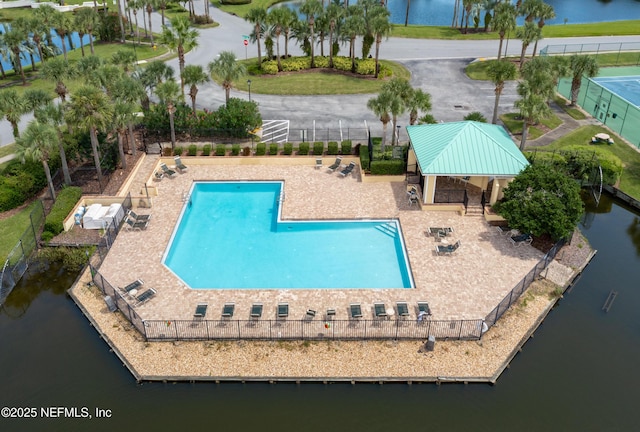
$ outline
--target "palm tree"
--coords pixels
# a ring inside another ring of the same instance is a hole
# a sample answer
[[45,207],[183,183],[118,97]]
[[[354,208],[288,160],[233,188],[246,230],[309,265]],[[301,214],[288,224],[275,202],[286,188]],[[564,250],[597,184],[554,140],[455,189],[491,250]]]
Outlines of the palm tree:
[[42,106],[37,107],[34,111],[34,117],[41,123],[49,124],[54,127],[58,135],[58,145],[62,168],[65,184],[69,185],[72,183],[67,162],[63,138],[63,127],[65,124],[65,118],[64,120],[65,110],[63,104],[55,104],[50,102]]
[[198,40],[199,32],[191,28],[191,24],[188,18],[183,16],[178,16],[171,19],[171,27],[163,26],[163,30],[160,38],[160,42],[172,50],[176,50],[178,54],[182,94],[184,97],[184,82],[183,78],[185,63],[185,51],[188,51],[198,46]]
[[577,101],[581,85],[582,76],[593,77],[598,74],[599,68],[596,58],[586,55],[574,55],[570,57],[569,64],[572,76],[571,89],[571,106],[575,106]]
[[[545,24],[545,20],[552,19],[556,17],[554,9],[550,4],[542,3],[539,7],[537,11],[536,16],[538,19],[538,26],[541,31]],[[538,40],[536,40],[533,51],[533,57],[535,57],[537,49]]]
[[267,19],[267,23],[272,26],[273,31],[276,41],[276,53],[278,72],[282,71],[282,67],[281,63],[279,39],[283,29],[283,23],[286,21],[288,14],[286,11],[290,9],[282,7],[277,7],[272,9],[268,12]]
[[34,56],[38,52],[38,48],[32,36],[31,21],[30,19],[23,17],[18,17],[12,22],[11,26],[16,28],[16,29],[25,36],[21,43],[21,52],[22,56],[29,54],[30,64],[32,68],[32,71],[36,71],[36,64]]
[[516,29],[516,37],[521,39],[522,44],[522,48],[521,52],[519,69],[522,70],[522,66],[523,67],[526,50],[530,44],[530,43],[541,39],[541,31],[535,23],[531,22],[525,22],[524,26],[520,27]]
[[228,104],[230,96],[230,91],[233,86],[233,82],[237,80],[246,74],[246,68],[242,64],[237,62],[234,53],[229,51],[223,51],[216,60],[208,64],[209,73],[214,77],[216,77],[222,80],[222,86],[225,90],[226,102]]
[[533,22],[533,20],[537,15],[538,11],[543,3],[542,0],[523,0],[518,7],[518,13],[525,18],[525,22]]
[[495,9],[495,13],[492,22],[493,29],[499,33],[499,50],[497,59],[500,60],[502,52],[503,43],[505,36],[516,28],[516,15],[517,15],[515,6],[508,2],[498,3]]
[[144,95],[141,100],[142,109],[148,110],[150,102],[149,98],[153,93],[154,88],[158,85],[167,80],[170,80],[174,78],[174,71],[172,67],[160,60],[154,60],[148,64],[146,68],[135,72],[134,75],[141,83],[144,89],[146,90]]
[[254,33],[257,44],[258,50],[258,64],[260,67],[262,62],[261,55],[261,43],[260,41],[262,37],[262,26],[266,23],[267,19],[267,13],[265,9],[261,7],[255,7],[250,10],[244,19],[254,25]]
[[517,79],[518,72],[515,65],[509,61],[493,60],[489,64],[487,70],[487,75],[495,86],[495,100],[492,120],[492,124],[497,124],[499,101],[506,81]]
[[81,47],[82,57],[85,56],[84,46],[82,43],[82,39],[85,34],[89,35],[90,49],[92,55],[95,55],[93,40],[93,34],[100,24],[100,18],[95,10],[96,9],[83,7],[78,9],[74,13],[75,26],[78,30],[81,41]]
[[122,170],[127,170],[127,165],[124,150],[124,139],[130,124],[135,115],[135,104],[122,101],[117,101],[114,106],[114,110],[113,119],[111,124],[117,135],[118,149],[121,162],[121,166]]
[[60,98],[61,102],[65,102],[68,91],[65,82],[75,76],[76,72],[65,58],[55,57],[43,64],[40,73],[40,75],[46,80],[56,83],[55,92]]
[[112,54],[111,59],[111,63],[120,67],[122,67],[123,70],[127,75],[136,63],[136,57],[134,52],[126,50],[119,50]]
[[125,43],[125,31],[123,18],[122,16],[125,11],[122,6],[121,0],[116,0],[118,19],[121,32],[121,37],[120,41],[121,43]]
[[150,42],[152,46],[154,46],[153,33],[151,15],[155,6],[157,5],[157,0],[144,0],[146,5],[146,11],[148,15],[149,28],[149,32]]
[[66,38],[68,34],[72,32],[72,25],[71,18],[67,15],[57,11],[53,16],[52,21],[52,25],[59,36],[61,40],[61,43],[64,59],[67,60],[67,55]]
[[520,74],[522,79],[527,81],[532,88],[535,88],[537,93],[545,97],[547,101],[551,100],[555,93],[555,84],[559,78],[556,73],[561,72],[552,65],[552,57],[534,57],[524,65]]
[[[137,105],[146,95],[143,85],[141,81],[127,75],[122,75],[114,84],[112,87],[112,97],[114,101]],[[129,147],[134,157],[137,152],[133,127],[138,117],[136,115],[129,118],[128,130],[129,140]]]
[[375,78],[378,78],[379,72],[379,50],[383,35],[387,37],[393,27],[389,21],[390,13],[384,6],[379,6],[372,11],[373,16],[370,22],[371,29],[375,37],[375,42],[376,46],[375,53]]
[[106,94],[101,90],[93,86],[83,85],[74,92],[71,98],[66,117],[67,124],[75,126],[81,129],[89,130],[94,161],[96,168],[98,181],[101,182],[103,177],[101,169],[97,135],[98,131],[106,131],[111,123],[113,116],[113,105]]
[[40,89],[34,88],[30,88],[25,90],[22,97],[23,97],[26,112],[30,112],[35,110],[40,107],[49,104],[52,100],[51,92]]
[[368,100],[367,104],[367,108],[371,110],[379,118],[383,125],[383,133],[381,145],[381,151],[384,152],[386,142],[387,126],[391,118],[390,112],[394,97],[388,92],[381,92],[375,97]]
[[412,93],[408,100],[403,101],[410,113],[410,125],[414,125],[417,120],[419,115],[419,111],[429,112],[432,109],[431,98],[430,94],[425,92],[421,89],[413,89]]
[[50,27],[41,17],[34,12],[29,22],[29,26],[32,32],[32,37],[37,49],[39,58],[42,63],[46,61],[48,57],[53,55],[57,47],[48,45],[45,43],[49,35],[50,38]]
[[18,94],[16,90],[10,88],[3,90],[0,100],[0,118],[3,117],[11,124],[14,138],[17,140],[20,135],[18,125],[21,118],[27,111],[26,101],[22,96]]
[[311,58],[310,67],[315,69],[314,50],[315,41],[314,32],[315,20],[318,15],[322,12],[323,8],[321,3],[317,0],[305,0],[300,8],[300,12],[306,15],[310,32],[310,56]]
[[22,65],[21,58],[23,43],[27,37],[27,32],[19,26],[12,25],[5,29],[5,33],[0,36],[2,42],[7,48],[10,60],[16,72],[20,74],[22,80],[23,86],[26,85],[26,76]]
[[298,17],[296,13],[292,10],[288,8],[282,8],[286,10],[285,11],[282,24],[285,37],[285,58],[288,58],[289,54],[288,48],[289,40],[291,36],[293,30],[298,21]]
[[195,116],[196,112],[196,98],[198,91],[198,86],[206,83],[210,81],[209,77],[201,65],[187,65],[184,70],[182,75],[182,79],[185,84],[186,85],[190,86],[189,95],[191,97],[192,105],[192,111]]
[[342,29],[343,34],[347,36],[349,40],[349,53],[351,60],[351,72],[356,73],[355,48],[355,42],[358,35],[364,34],[365,30],[365,24],[362,9],[358,4],[347,7],[347,16]]
[[169,113],[172,153],[174,149],[176,140],[175,137],[175,128],[174,117],[176,108],[175,105],[179,98],[180,89],[177,83],[171,79],[158,85],[156,91],[161,103],[165,104]]
[[[133,12],[134,16],[136,32],[136,36],[138,40],[138,44],[142,43],[140,39],[140,34],[138,22],[137,15],[138,10],[142,8],[143,4],[143,0],[126,0],[129,7]],[[145,35],[145,37],[147,32],[146,25],[146,18],[143,12]]]
[[530,126],[539,122],[544,118],[551,115],[551,110],[548,105],[546,97],[540,94],[526,81],[522,81],[518,86],[518,92],[521,96],[521,98],[515,102],[515,107],[519,109],[519,113],[523,120],[522,136],[520,146],[520,150],[524,150],[529,128]]
[[341,23],[343,14],[344,14],[344,9],[340,6],[332,2],[326,9],[327,13],[326,14],[329,21],[329,67],[332,68],[334,67],[333,62],[333,51],[334,40],[337,39],[337,26]]
[[36,120],[34,120],[29,123],[22,136],[16,140],[17,148],[17,154],[23,163],[28,159],[34,161],[40,161],[44,169],[52,200],[55,200],[56,196],[48,161],[56,148],[58,140],[58,135],[55,129],[50,125],[41,123]]

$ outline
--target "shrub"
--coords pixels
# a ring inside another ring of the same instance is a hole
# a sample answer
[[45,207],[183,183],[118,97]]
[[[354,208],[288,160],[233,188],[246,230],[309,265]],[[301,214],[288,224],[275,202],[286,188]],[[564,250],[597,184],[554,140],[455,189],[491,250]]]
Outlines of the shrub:
[[368,171],[370,170],[370,163],[369,152],[367,146],[362,145],[360,149],[360,163],[363,170]]
[[291,155],[293,152],[293,144],[289,142],[288,142],[284,144],[283,149],[283,154],[286,155]]
[[308,155],[309,153],[309,147],[310,147],[308,142],[302,142],[304,143],[300,143],[298,151],[299,156],[300,155]]
[[203,147],[202,155],[204,156],[208,156],[210,155],[212,146],[209,144],[205,144]]
[[215,153],[216,156],[225,156],[226,154],[226,145],[224,144],[216,144]]
[[54,236],[60,233],[64,230],[63,223],[64,219],[67,217],[82,195],[82,190],[78,187],[66,187],[59,193],[50,213],[46,218],[44,227],[44,231],[50,233]]
[[404,160],[377,160],[370,163],[370,171],[372,175],[399,175],[404,174]]
[[251,154],[251,148],[247,146],[243,148],[243,155],[246,156],[250,156]]
[[323,155],[324,151],[324,143],[322,142],[314,142],[313,145],[313,154],[319,156]]
[[327,148],[327,154],[330,155],[337,155],[338,153],[338,143],[334,141],[332,141],[328,143]]
[[341,142],[341,154],[344,155],[351,155],[352,151],[352,141],[350,140],[345,140]]
[[193,24],[197,25],[201,25],[213,23],[214,22],[212,18],[206,15],[193,15],[192,20]]
[[181,156],[183,152],[183,148],[182,147],[176,146],[173,151],[173,155],[176,156]]
[[232,145],[231,154],[234,156],[238,156],[241,148],[239,144],[234,144]]
[[187,151],[188,156],[196,156],[197,154],[197,146],[194,144],[192,144],[188,146],[188,153]]
[[258,143],[256,147],[256,153],[255,151],[256,156],[264,156],[266,153],[266,144],[263,142],[259,143]]
[[277,155],[278,153],[278,143],[270,143],[269,148],[269,154],[272,155]]
[[463,120],[474,121],[478,122],[487,123],[487,120],[481,112],[475,111],[470,113],[463,118]]

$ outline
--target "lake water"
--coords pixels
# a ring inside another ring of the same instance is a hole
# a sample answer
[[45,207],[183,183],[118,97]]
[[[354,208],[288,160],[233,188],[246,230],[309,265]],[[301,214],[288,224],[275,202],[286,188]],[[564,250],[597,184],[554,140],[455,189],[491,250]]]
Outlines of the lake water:
[[[556,18],[545,22],[549,24],[563,24],[566,17],[569,24],[640,19],[640,1],[636,0],[547,0],[544,2],[554,7]],[[388,0],[388,7],[391,13],[391,23],[404,24],[406,15],[407,2],[410,1],[409,24],[424,25],[450,26],[452,22],[455,0]],[[297,11],[303,1],[295,0],[290,2],[280,3]],[[480,14],[480,26],[484,25],[484,12]],[[473,28],[473,18],[469,19],[469,26]]]
[[[567,293],[495,385],[371,384],[273,384],[137,384],[64,292],[75,277],[56,266],[22,280],[0,312],[0,407],[85,407],[111,410],[111,419],[0,419],[2,431],[69,430],[111,431],[115,430],[170,431],[207,426],[216,431],[395,431],[401,429],[448,431],[490,430],[537,431],[637,431],[637,390],[640,385],[640,321],[637,314],[640,301],[640,216],[603,196],[599,209],[590,208],[584,220],[583,231],[598,253],[575,286]],[[611,288],[617,290],[619,295],[608,314],[600,310]]]

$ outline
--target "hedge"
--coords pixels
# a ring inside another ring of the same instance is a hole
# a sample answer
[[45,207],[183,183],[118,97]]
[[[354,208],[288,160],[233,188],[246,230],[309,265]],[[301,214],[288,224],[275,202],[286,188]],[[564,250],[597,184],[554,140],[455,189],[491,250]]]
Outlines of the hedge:
[[181,156],[183,152],[183,148],[178,146],[176,146],[175,148],[174,146],[173,155],[176,156]]
[[300,143],[298,151],[299,156],[300,155],[308,155],[309,153],[309,147],[310,147],[308,142],[302,142],[304,143]]
[[323,155],[324,151],[324,142],[314,142],[313,145],[313,154],[319,156]]
[[256,153],[255,151],[256,156],[264,156],[266,153],[266,144],[263,142],[259,143],[258,143],[256,147]]
[[293,152],[293,144],[289,142],[288,142],[284,144],[283,150],[283,154],[286,155],[291,155]]
[[66,218],[82,196],[82,189],[78,187],[67,187],[60,191],[54,204],[49,214],[46,218],[43,232],[47,232],[54,236],[62,232],[64,229],[63,223],[65,218]]
[[211,148],[212,148],[210,144],[205,144],[203,147],[202,155],[205,156],[209,156],[211,152]]
[[277,155],[278,153],[278,143],[270,143],[269,148],[269,154],[272,155]]
[[327,154],[330,155],[338,155],[338,143],[334,141],[332,141],[328,143],[327,148]]
[[231,154],[234,156],[238,156],[240,152],[241,148],[239,144],[234,144],[232,145]]
[[[310,69],[310,57],[290,57],[281,60],[282,72],[297,72]],[[356,73],[360,75],[375,75],[375,59],[371,58],[365,59],[356,59]],[[333,56],[333,69],[340,71],[351,72],[351,58],[342,56]],[[266,74],[275,75],[278,73],[277,60],[267,60],[262,63],[261,67],[262,73]],[[315,68],[329,68],[329,58],[321,56],[314,56]],[[384,65],[379,63],[380,68],[379,77],[386,77],[392,75],[392,71]]]
[[400,175],[404,174],[405,170],[405,165],[403,160],[381,160],[377,161],[372,161],[370,164],[370,171],[372,175]]
[[187,151],[188,156],[196,156],[197,154],[197,146],[194,144],[192,144],[188,146],[188,153]]
[[226,145],[224,144],[216,144],[215,153],[216,156],[225,156],[226,154]]
[[344,155],[351,155],[352,151],[352,141],[350,140],[345,140],[341,142],[341,154]]
[[370,163],[368,147],[366,145],[362,145],[360,149],[360,163],[363,170],[368,171],[370,170]]

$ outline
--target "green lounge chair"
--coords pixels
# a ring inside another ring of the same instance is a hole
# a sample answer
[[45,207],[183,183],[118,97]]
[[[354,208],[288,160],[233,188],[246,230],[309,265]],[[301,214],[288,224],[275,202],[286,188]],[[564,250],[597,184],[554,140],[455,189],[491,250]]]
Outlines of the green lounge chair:
[[374,304],[374,314],[376,318],[387,318],[386,308],[385,307],[384,303],[378,302]]
[[280,318],[284,318],[288,317],[289,311],[289,307],[288,303],[279,303],[277,307],[277,317]]
[[145,303],[153,297],[155,296],[156,292],[153,288],[151,288],[138,295],[135,298],[136,302],[133,307],[135,307],[139,306]]
[[327,168],[328,172],[335,172],[341,165],[342,157],[337,157],[334,163]]
[[351,174],[354,169],[356,165],[355,162],[350,162],[350,163],[346,168],[341,171],[340,171],[339,175],[343,177],[343,178]]
[[407,302],[397,302],[397,312],[399,317],[405,318],[409,316],[409,313],[408,306]]
[[455,244],[451,245],[436,245],[435,250],[437,255],[452,255],[460,246],[460,241],[457,241]]
[[142,281],[144,280],[138,279],[137,280],[129,284],[123,288],[123,291],[127,293],[129,293],[133,290],[135,289],[136,290],[145,283]]
[[425,315],[430,316],[431,314],[430,308],[428,302],[421,301],[423,302],[417,302],[418,306],[418,315],[423,314],[423,316]]
[[188,167],[183,164],[181,160],[180,156],[175,156],[174,159],[176,167],[177,171],[178,170],[182,173],[186,172],[188,169]]
[[147,221],[151,219],[151,215],[150,214],[144,215],[140,215],[136,214],[133,210],[129,209],[127,215],[130,217],[135,221]]
[[145,230],[148,225],[149,221],[135,221],[130,218],[125,218],[125,227],[129,230]]
[[160,166],[160,167],[165,175],[169,176],[171,178],[175,177],[178,174],[173,170],[169,169],[165,163],[161,163]]
[[533,239],[531,235],[529,234],[521,234],[519,235],[512,236],[511,235],[510,240],[513,246],[519,246],[523,244],[529,245],[532,243]]
[[351,304],[350,306],[350,310],[351,318],[362,318],[362,312],[361,305],[359,304]]
[[229,318],[233,317],[235,308],[235,303],[229,302],[231,303],[225,303],[223,307],[222,316],[224,318]]
[[195,311],[194,316],[194,318],[203,318],[205,317],[208,305],[206,304],[198,304]]

